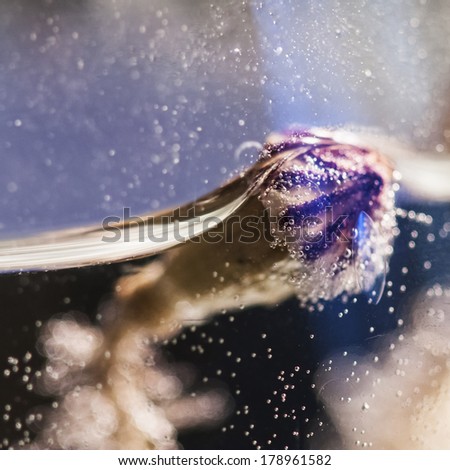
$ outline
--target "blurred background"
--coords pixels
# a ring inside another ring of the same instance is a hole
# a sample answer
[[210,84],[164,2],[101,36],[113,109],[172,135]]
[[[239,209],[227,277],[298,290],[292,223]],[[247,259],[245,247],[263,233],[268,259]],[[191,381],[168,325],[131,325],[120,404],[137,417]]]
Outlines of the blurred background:
[[[233,1],[220,2],[161,0],[14,0],[0,3],[0,160],[0,238],[7,239],[84,224],[100,224],[104,216],[121,215],[125,206],[135,215],[189,202],[211,191],[256,161],[259,144],[271,130],[282,130],[295,123],[306,125],[370,127],[446,159],[450,134],[450,4],[445,1],[410,0],[357,2],[321,1]],[[401,219],[386,291],[379,305],[370,307],[362,296],[354,303],[330,302],[313,312],[302,311],[294,299],[273,310],[253,309],[231,316],[222,316],[164,348],[169,361],[191,362],[198,372],[197,388],[220,384],[228,390],[235,404],[234,413],[216,430],[185,432],[179,438],[185,448],[314,448],[341,444],[326,408],[314,391],[314,373],[325,358],[343,349],[367,352],[374,348],[375,339],[398,327],[400,319],[407,319],[410,299],[428,285],[449,286],[450,204],[444,201],[422,200],[404,191],[399,200],[404,209],[431,214],[432,226],[419,225],[411,218]],[[53,316],[72,311],[82,312],[93,321],[112,291],[115,279],[139,263],[0,277],[1,306],[0,403],[0,439],[4,448],[33,433],[26,420],[28,412],[53,400],[35,394],[27,377],[43,364],[35,346],[41,324]],[[31,353],[26,365],[21,359]]]

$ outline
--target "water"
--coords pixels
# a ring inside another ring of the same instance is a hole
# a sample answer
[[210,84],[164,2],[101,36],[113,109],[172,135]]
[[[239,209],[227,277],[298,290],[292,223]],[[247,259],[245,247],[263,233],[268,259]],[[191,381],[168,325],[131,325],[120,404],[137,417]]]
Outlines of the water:
[[[0,6],[1,64],[2,217],[0,229],[5,251],[5,264],[0,286],[2,305],[2,386],[0,390],[2,446],[101,446],[118,440],[111,431],[124,416],[116,411],[120,399],[105,400],[101,368],[86,370],[92,351],[132,298],[166,272],[168,258],[180,250],[175,246],[163,257],[93,266],[89,264],[152,253],[151,243],[100,244],[97,229],[63,234],[56,229],[85,226],[133,207],[132,216],[150,211],[149,217],[209,193],[256,161],[255,143],[272,129],[285,129],[293,122],[340,126],[354,124],[377,126],[383,135],[366,135],[372,147],[380,147],[404,176],[397,193],[397,227],[390,242],[370,221],[362,223],[374,245],[354,244],[360,255],[346,286],[355,293],[331,299],[346,283],[331,281],[335,269],[304,272],[300,246],[294,243],[291,260],[270,274],[283,281],[265,283],[260,291],[241,299],[236,291],[221,298],[230,300],[215,317],[209,316],[218,305],[213,299],[201,312],[181,300],[176,310],[184,313],[185,328],[174,337],[151,343],[140,349],[154,375],[150,383],[142,373],[130,390],[137,404],[147,394],[143,404],[129,413],[150,417],[135,422],[137,440],[126,445],[181,445],[188,448],[302,448],[447,447],[447,359],[449,215],[448,97],[450,12],[448,2],[356,2],[346,6],[334,0],[315,2],[228,2],[226,7],[209,2],[160,1],[64,2],[14,0]],[[211,266],[222,251],[216,247],[200,258],[207,268],[202,279],[191,258],[185,258],[183,283],[215,287],[231,277],[225,267]],[[177,303],[174,287],[151,290],[138,307],[172,292],[162,305]],[[243,264],[260,272],[267,268],[259,249]],[[298,206],[322,194],[313,180],[306,195],[296,194]],[[229,196],[230,208],[249,189],[247,181]],[[51,235],[28,240],[15,252],[20,238],[48,230]],[[413,151],[385,137],[385,133],[413,144]],[[332,287],[329,301],[318,300],[323,294],[322,281]],[[386,254],[377,250],[379,237],[394,249]],[[81,407],[69,390],[75,383],[80,385]],[[52,421],[59,423],[59,435],[48,433]],[[280,232],[274,244],[282,249],[285,233]],[[306,235],[319,233],[320,225],[310,225]],[[132,225],[128,234],[139,238],[141,231]],[[95,410],[103,409],[105,420],[95,420]],[[59,267],[86,266],[45,272],[59,263]],[[38,272],[11,273],[26,266]],[[74,409],[83,420],[74,422]],[[278,192],[267,194],[281,200]]]

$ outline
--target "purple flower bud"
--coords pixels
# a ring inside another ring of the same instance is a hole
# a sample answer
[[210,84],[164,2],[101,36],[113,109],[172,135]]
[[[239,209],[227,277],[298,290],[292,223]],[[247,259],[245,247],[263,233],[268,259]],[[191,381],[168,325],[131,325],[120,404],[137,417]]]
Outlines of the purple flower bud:
[[357,293],[363,290],[369,292],[372,299],[380,297],[377,285],[386,273],[386,261],[392,250],[393,229],[395,225],[394,202],[394,192],[392,188],[392,168],[387,159],[375,151],[356,145],[349,134],[320,130],[308,131],[303,130],[271,136],[264,148],[261,158],[271,162],[272,166],[260,199],[269,213],[272,234],[276,245],[286,247],[291,257],[286,266],[290,281],[296,283],[301,291],[300,297],[313,301],[332,298],[342,292]]

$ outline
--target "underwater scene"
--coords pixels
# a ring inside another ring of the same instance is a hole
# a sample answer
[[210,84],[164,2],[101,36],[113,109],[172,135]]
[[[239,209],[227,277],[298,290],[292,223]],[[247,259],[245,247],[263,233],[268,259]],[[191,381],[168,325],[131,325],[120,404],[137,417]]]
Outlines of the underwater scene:
[[0,176],[0,449],[448,449],[450,441],[450,91],[450,6],[446,1],[402,0],[394,2],[284,1],[123,0],[14,0],[0,4],[0,141],[2,164]]

